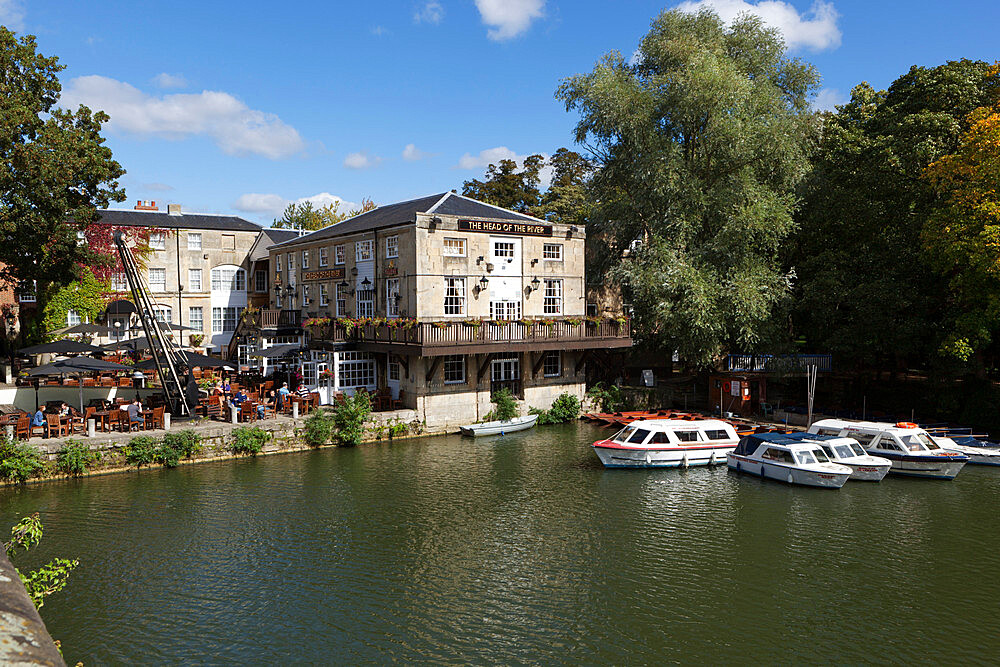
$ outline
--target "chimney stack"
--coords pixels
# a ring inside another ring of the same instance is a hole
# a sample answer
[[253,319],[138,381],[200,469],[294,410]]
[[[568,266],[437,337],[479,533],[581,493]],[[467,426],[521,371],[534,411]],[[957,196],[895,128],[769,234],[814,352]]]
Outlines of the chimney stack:
[[181,204],[168,204],[168,214],[173,215],[181,215]]
[[134,209],[138,211],[159,211],[155,201],[148,201],[138,200]]

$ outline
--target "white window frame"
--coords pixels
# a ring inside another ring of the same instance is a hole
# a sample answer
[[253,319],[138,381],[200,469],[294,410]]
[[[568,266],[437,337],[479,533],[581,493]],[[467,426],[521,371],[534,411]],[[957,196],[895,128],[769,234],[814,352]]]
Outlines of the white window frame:
[[367,289],[356,289],[356,312],[355,314],[357,318],[374,317],[374,311],[375,291],[374,286]]
[[392,235],[385,238],[385,254],[386,258],[398,258],[398,242],[399,238],[398,235]]
[[257,293],[267,293],[267,271],[262,269],[257,269],[254,273],[254,291]]
[[153,304],[154,318],[159,322],[168,324],[172,322],[172,309],[170,306],[159,304]]
[[467,380],[466,375],[466,359],[465,355],[445,355],[443,362],[443,372],[444,384],[449,385],[465,384]]
[[165,250],[166,232],[151,232],[149,239],[149,247],[153,250]]
[[442,255],[449,257],[467,257],[467,239],[458,237],[445,237],[443,240]]
[[543,315],[563,315],[563,283],[562,279],[547,279],[543,280]]
[[[156,267],[150,267],[148,270],[148,284],[151,292],[166,292],[166,268]],[[158,277],[154,282],[154,275]]]
[[335,307],[337,317],[346,317],[346,307],[347,303],[348,287],[341,284],[337,283],[335,287],[336,300]]
[[328,285],[324,283],[319,285],[319,304],[321,307],[325,307],[329,305],[329,300]]
[[309,250],[302,250],[301,253],[301,267],[304,271],[309,268]]
[[[561,377],[563,369],[562,366],[561,352],[557,350],[546,352],[543,362],[543,377]],[[555,359],[555,368],[553,371],[550,364],[551,359]]]
[[203,292],[203,276],[202,269],[198,268],[188,268],[188,291],[197,292]]
[[563,261],[563,244],[559,243],[543,243],[542,257],[543,261]]
[[356,262],[371,261],[373,260],[374,256],[373,240],[367,239],[369,240],[356,241]]
[[30,290],[23,284],[19,289],[17,295],[18,301],[24,303],[34,303],[37,299],[37,281],[32,279]]
[[329,247],[320,247],[318,250],[318,267],[327,267],[329,263]]
[[294,259],[294,252],[288,252],[287,255],[287,264],[289,273],[293,272],[295,268]]
[[445,317],[457,317],[466,315],[466,282],[464,277],[455,277],[449,276],[444,278],[444,295],[443,304]]
[[211,291],[246,291],[246,271],[242,268],[228,265],[211,268]]
[[388,381],[393,382],[399,382],[401,378],[401,365],[397,362],[389,362],[388,367],[388,373],[387,377]]
[[201,251],[203,248],[203,241],[201,233],[189,232],[187,234],[187,249],[193,251]]
[[346,262],[346,246],[343,244],[337,244],[334,248],[335,261],[335,265],[344,265]]
[[212,307],[212,333],[229,333],[236,330],[241,315],[244,308],[240,307],[227,306],[225,307]]
[[275,255],[275,272],[279,275],[282,271],[282,262],[281,255]]
[[202,306],[189,306],[188,311],[188,326],[198,332],[203,332],[204,328],[204,314]]
[[307,308],[309,304],[309,285],[303,284],[301,287],[302,296],[301,294],[301,308]]
[[84,323],[84,318],[74,309],[68,309],[66,315],[67,326],[73,326]]
[[114,272],[111,276],[111,290],[115,292],[126,292],[130,289],[124,272]]
[[338,383],[341,388],[352,389],[376,386],[376,366],[374,357],[371,353],[361,352],[340,352],[338,357],[337,372]]
[[495,239],[492,241],[493,253],[493,257],[497,258],[512,259],[515,257],[517,250],[517,243],[512,240],[507,240]]

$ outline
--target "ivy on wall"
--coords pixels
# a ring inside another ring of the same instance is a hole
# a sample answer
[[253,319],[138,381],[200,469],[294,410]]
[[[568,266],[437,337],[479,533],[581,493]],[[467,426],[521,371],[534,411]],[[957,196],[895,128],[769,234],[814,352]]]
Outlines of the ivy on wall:
[[44,330],[48,333],[67,326],[67,314],[69,310],[75,310],[80,316],[82,321],[96,321],[98,314],[105,308],[107,287],[99,280],[89,268],[83,270],[79,280],[56,289],[46,300],[43,319]]

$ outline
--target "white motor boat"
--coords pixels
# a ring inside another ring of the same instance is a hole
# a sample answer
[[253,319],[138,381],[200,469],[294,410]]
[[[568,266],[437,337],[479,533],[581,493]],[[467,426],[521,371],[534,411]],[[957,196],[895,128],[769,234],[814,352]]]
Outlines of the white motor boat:
[[[958,453],[967,456],[970,464],[981,465],[1000,466],[1000,448],[984,445],[979,441],[970,437],[949,437],[934,435],[933,440],[944,450]],[[968,440],[977,444],[965,444]]]
[[465,435],[476,437],[494,435],[503,435],[532,428],[536,424],[538,416],[536,413],[531,415],[517,417],[511,420],[503,421],[495,421],[476,423],[460,427],[461,433]]
[[696,420],[658,419],[635,421],[610,438],[593,443],[593,449],[605,467],[621,468],[676,467],[700,466],[725,463],[726,455],[736,447],[739,437],[732,425],[718,420]]
[[735,450],[727,456],[728,467],[735,471],[759,476],[763,479],[772,479],[800,485],[828,488],[841,488],[854,472],[851,467],[831,462],[817,442],[804,438],[802,434],[759,433],[746,436],[741,440]]
[[941,448],[926,431],[913,423],[901,422],[895,424],[835,419],[827,419],[816,422],[809,427],[808,432],[821,435],[834,435],[853,438],[870,454],[891,460],[891,474],[937,479],[953,479],[970,459],[967,455]]
[[868,454],[854,438],[846,438],[809,434],[802,434],[810,440],[817,443],[832,462],[850,467],[853,471],[850,479],[864,481],[880,481],[887,475],[891,468],[891,461],[887,459]]

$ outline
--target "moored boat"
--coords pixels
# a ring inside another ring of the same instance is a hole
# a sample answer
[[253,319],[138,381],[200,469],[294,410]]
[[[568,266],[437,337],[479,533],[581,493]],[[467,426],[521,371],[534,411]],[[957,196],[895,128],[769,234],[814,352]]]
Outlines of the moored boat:
[[801,434],[760,433],[743,437],[734,451],[727,456],[728,467],[738,472],[759,476],[763,479],[771,479],[799,485],[827,488],[841,488],[854,472],[851,467],[831,462],[817,442],[801,437]]
[[732,426],[720,420],[655,419],[632,422],[612,437],[593,443],[594,451],[606,467],[624,468],[671,467],[701,466],[724,463],[727,453],[734,449],[738,441],[738,436]]
[[891,474],[936,479],[953,479],[969,460],[969,456],[953,451],[948,451],[939,446],[926,431],[913,423],[903,422],[894,424],[888,423],[831,419],[817,421],[809,427],[808,432],[821,435],[833,435],[852,438],[858,441],[868,453],[891,461]]
[[879,482],[887,475],[891,468],[891,460],[868,454],[854,438],[846,438],[809,434],[801,434],[807,438],[819,444],[832,463],[849,466],[852,470],[850,480],[869,481]]
[[475,437],[494,435],[503,435],[532,428],[536,424],[538,416],[536,413],[531,415],[516,417],[512,420],[483,422],[462,426],[460,428],[462,434]]
[[943,436],[933,435],[933,439],[944,450],[958,453],[967,456],[970,464],[996,466],[1000,466],[1000,448],[987,445],[976,439],[969,436]]

